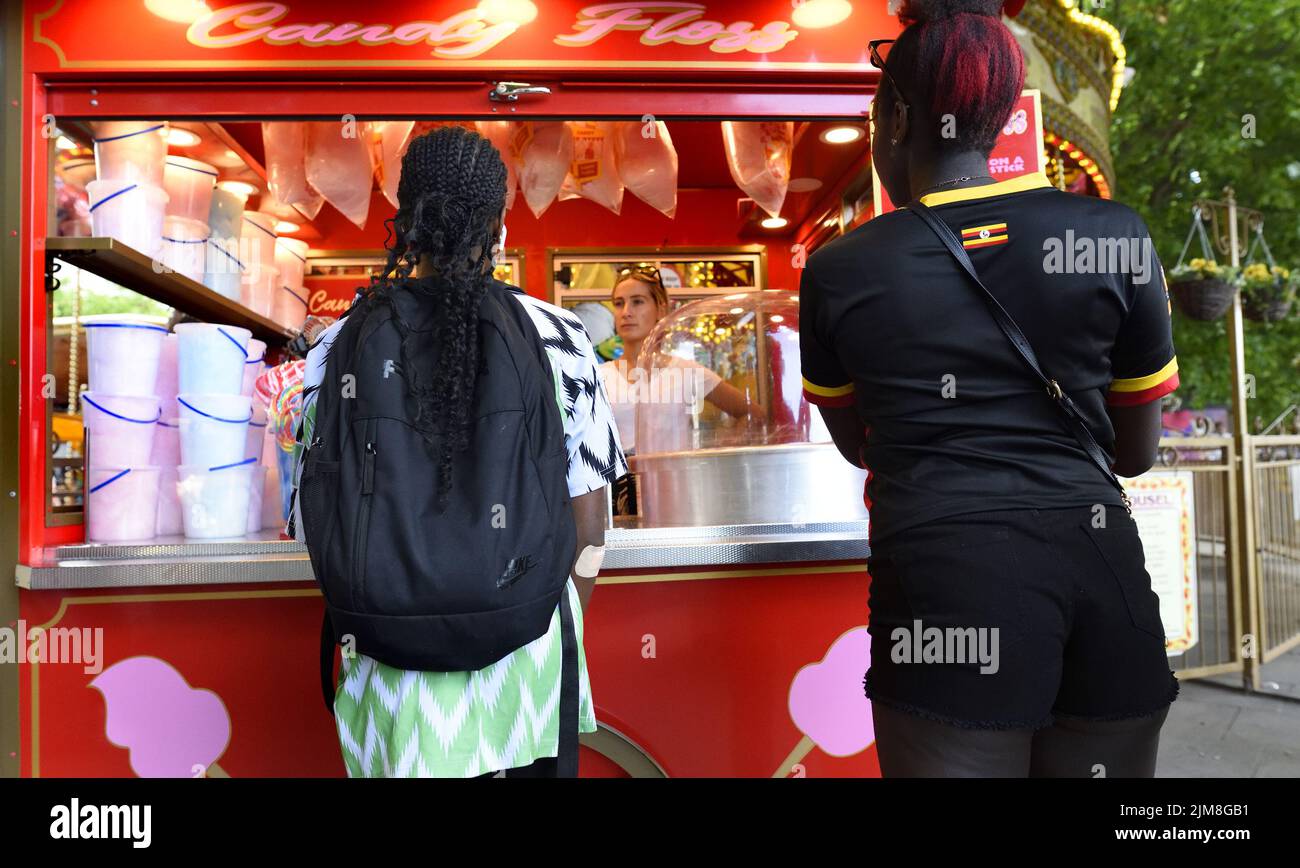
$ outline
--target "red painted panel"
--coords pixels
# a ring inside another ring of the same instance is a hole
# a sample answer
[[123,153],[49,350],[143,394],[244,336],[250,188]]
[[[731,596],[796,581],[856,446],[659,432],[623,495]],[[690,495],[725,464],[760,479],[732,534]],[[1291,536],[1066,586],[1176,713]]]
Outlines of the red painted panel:
[[[673,65],[697,74],[734,75],[777,72],[829,72],[860,75],[871,69],[865,43],[870,39],[895,35],[901,27],[880,2],[831,3],[826,0],[704,0],[700,2],[591,4],[588,0],[396,0],[359,9],[351,0],[289,0],[247,3],[209,0],[210,14],[170,21],[148,11],[142,2],[126,6],[119,0],[30,0],[25,4],[32,39],[28,47],[31,68],[41,71],[180,73],[217,70],[272,73],[290,69],[368,74],[397,70],[476,70],[661,71]],[[851,13],[838,21],[821,14],[837,7]]]
[[[790,574],[600,585],[587,614],[586,644],[598,719],[623,733],[673,776],[771,776],[805,738],[792,722],[789,706],[790,683],[804,666],[822,661],[835,639],[866,622],[867,581],[864,571],[800,574],[792,567]],[[229,741],[215,763],[230,776],[336,776],[344,773],[336,733],[319,695],[317,659],[321,601],[310,584],[277,587],[23,593],[20,616],[29,628],[53,622],[56,627],[102,629],[102,669],[144,656],[166,662],[190,688],[214,692],[229,716]],[[20,667],[23,776],[132,776],[130,751],[109,741],[105,729],[108,714],[130,722],[127,741],[146,754],[159,747],[192,744],[195,731],[210,725],[212,716],[179,724],[173,708],[154,698],[165,693],[162,683],[146,682],[145,708],[124,708],[89,684],[98,676],[75,662]],[[878,775],[873,746],[839,758],[805,744],[793,773],[804,777]],[[861,693],[861,675],[853,664],[834,694],[815,697],[830,714]],[[610,761],[584,750],[584,776],[621,775]],[[869,741],[869,718],[862,720],[864,741]]]

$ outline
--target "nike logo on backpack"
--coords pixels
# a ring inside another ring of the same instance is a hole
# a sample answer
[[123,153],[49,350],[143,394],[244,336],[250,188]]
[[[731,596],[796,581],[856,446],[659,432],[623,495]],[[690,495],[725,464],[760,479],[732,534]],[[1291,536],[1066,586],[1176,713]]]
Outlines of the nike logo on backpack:
[[526,555],[520,558],[511,559],[508,563],[505,570],[496,583],[497,589],[503,589],[513,584],[535,565],[535,561],[531,555]]

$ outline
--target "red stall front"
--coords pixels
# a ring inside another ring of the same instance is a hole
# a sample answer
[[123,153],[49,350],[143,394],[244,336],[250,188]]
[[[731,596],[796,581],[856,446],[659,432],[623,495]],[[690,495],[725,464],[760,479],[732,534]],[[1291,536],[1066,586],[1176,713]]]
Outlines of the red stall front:
[[[381,262],[401,144],[433,123],[465,123],[493,136],[518,171],[499,274],[531,294],[579,311],[601,356],[619,356],[608,304],[614,277],[625,265],[655,264],[673,299],[652,350],[697,361],[760,398],[768,417],[741,425],[715,409],[694,412],[683,443],[638,436],[636,506],[610,518],[605,567],[587,614],[586,643],[600,732],[584,738],[583,775],[871,776],[879,773],[862,681],[867,659],[866,517],[859,473],[843,462],[799,392],[797,292],[801,265],[816,246],[871,217],[873,207],[866,119],[877,71],[868,63],[866,41],[898,32],[883,3],[836,0],[585,4],[576,0],[313,2],[27,0],[6,34],[6,55],[20,54],[21,149],[6,151],[6,208],[18,209],[21,261],[6,265],[4,322],[17,322],[20,449],[25,458],[15,473],[17,587],[0,612],[27,654],[0,714],[10,769],[25,776],[341,776],[339,738],[320,701],[316,656],[322,604],[303,548],[278,536],[280,444],[254,428],[276,422],[275,397],[247,427],[264,509],[244,536],[195,535],[187,521],[168,527],[160,504],[150,539],[124,539],[104,493],[149,473],[110,478],[95,465],[153,421],[152,462],[167,433],[170,397],[145,410],[94,387],[112,328],[132,328],[129,353],[165,334],[180,315],[249,332],[242,353],[257,370],[289,358],[306,316],[336,316]],[[213,278],[213,257],[260,255],[217,243],[220,203],[235,203],[253,230],[278,238],[265,288],[230,287]],[[155,179],[121,176],[161,140],[167,204],[122,210]],[[104,413],[122,432],[97,428],[91,415]]]

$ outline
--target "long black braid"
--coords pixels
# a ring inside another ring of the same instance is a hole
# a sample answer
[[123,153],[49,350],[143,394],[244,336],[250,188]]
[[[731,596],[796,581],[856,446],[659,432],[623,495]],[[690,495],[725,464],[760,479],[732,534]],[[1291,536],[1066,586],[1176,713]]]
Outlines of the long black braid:
[[[440,127],[411,141],[402,161],[397,214],[388,222],[387,261],[383,272],[373,277],[348,315],[363,316],[377,304],[389,304],[402,339],[402,372],[413,407],[413,422],[431,448],[443,433],[438,457],[440,505],[445,505],[451,485],[454,455],[468,448],[473,428],[472,412],[480,361],[478,313],[492,278],[492,256],[505,201],[507,170],[498,152],[488,140],[461,126]],[[433,309],[434,332],[411,331],[390,298],[396,288],[407,288]],[[434,339],[432,370],[418,370],[420,343]]]

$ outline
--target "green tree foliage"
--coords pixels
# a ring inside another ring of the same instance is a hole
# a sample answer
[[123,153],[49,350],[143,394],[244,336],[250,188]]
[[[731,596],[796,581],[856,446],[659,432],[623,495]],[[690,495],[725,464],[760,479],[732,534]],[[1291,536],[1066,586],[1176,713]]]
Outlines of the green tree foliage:
[[[1135,207],[1147,222],[1166,270],[1174,266],[1190,226],[1192,205],[1197,198],[1222,199],[1225,186],[1233,187],[1238,203],[1264,212],[1266,239],[1280,265],[1300,268],[1300,0],[1093,0],[1091,10],[1120,28],[1134,77],[1123,93],[1111,127],[1119,199]],[[1247,370],[1256,376],[1256,397],[1251,404],[1251,417],[1265,425],[1292,403],[1299,403],[1300,310],[1290,320],[1275,325],[1246,321]],[[1200,323],[1181,316],[1175,307],[1174,326],[1182,386],[1178,392],[1187,406],[1227,405],[1232,387],[1225,322]],[[1229,255],[1215,252],[1219,261],[1226,263]],[[1196,241],[1189,255],[1201,255]]]
[[171,315],[173,309],[162,303],[117,285],[95,275],[66,265],[59,271],[60,289],[54,293],[54,315],[58,317],[73,316],[73,298],[79,280],[81,289],[79,312],[81,316],[104,314],[143,314],[167,317]]

